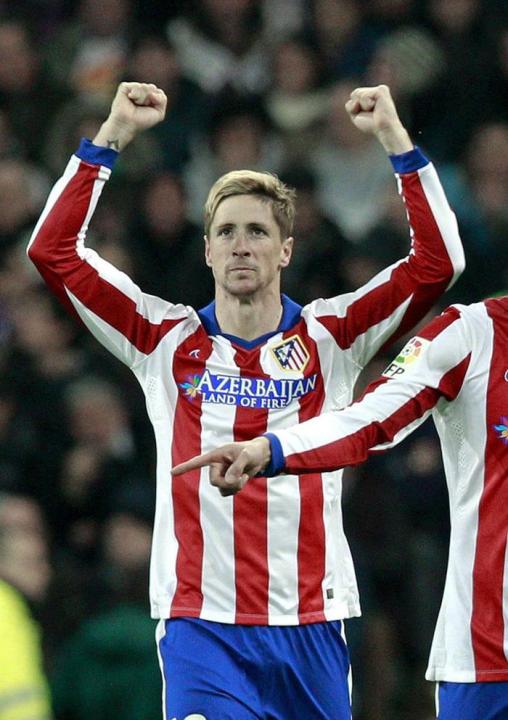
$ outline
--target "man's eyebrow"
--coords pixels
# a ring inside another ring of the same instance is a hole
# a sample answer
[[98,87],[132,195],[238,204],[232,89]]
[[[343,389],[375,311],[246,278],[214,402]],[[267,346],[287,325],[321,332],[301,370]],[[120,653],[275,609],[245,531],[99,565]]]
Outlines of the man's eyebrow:
[[261,221],[252,221],[247,224],[248,227],[259,227],[263,229],[268,230],[269,226],[265,223]]
[[[267,232],[269,231],[269,225],[261,221],[256,221],[254,220],[246,223],[247,228],[260,228]],[[215,226],[215,230],[216,232],[224,229],[236,227],[240,223],[230,222],[223,222]]]

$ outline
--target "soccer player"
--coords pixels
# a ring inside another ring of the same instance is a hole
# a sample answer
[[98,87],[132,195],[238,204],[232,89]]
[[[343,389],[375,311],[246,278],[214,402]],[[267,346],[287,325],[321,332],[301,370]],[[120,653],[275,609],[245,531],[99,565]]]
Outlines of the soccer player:
[[207,720],[277,718],[350,719],[349,664],[342,620],[360,614],[353,564],[341,521],[340,474],[289,475],[276,484],[257,477],[239,497],[224,499],[207,483],[207,471],[195,470],[173,480],[171,467],[223,442],[246,440],[264,432],[284,428],[351,401],[354,384],[362,368],[381,347],[410,329],[463,270],[464,260],[455,217],[449,207],[434,168],[411,141],[399,119],[387,86],[354,90],[345,108],[359,130],[376,136],[391,158],[407,210],[412,240],[410,253],[357,291],[330,299],[319,299],[302,308],[280,293],[280,273],[291,260],[294,193],[272,175],[245,170],[229,173],[213,184],[205,208],[205,259],[215,278],[215,301],[199,311],[148,295],[84,244],[89,221],[118,153],[142,130],[164,119],[165,94],[150,84],[121,83],[108,116],[93,142],[84,140],[51,193],[30,241],[28,253],[53,291],[111,352],[132,368],[144,391],[158,451],[157,494],[150,590],[153,617],[159,618],[158,647],[164,682],[165,718],[203,717]]
[[[175,469],[176,473],[213,462],[212,482],[229,495],[239,491],[251,475],[260,472],[269,476],[284,472],[296,474],[322,472],[363,462],[369,454],[387,450],[400,442],[432,413],[440,439],[450,499],[451,533],[448,568],[442,603],[434,636],[426,678],[438,682],[437,707],[439,720],[495,720],[508,717],[508,647],[506,625],[508,614],[508,586],[506,581],[508,524],[508,295],[467,306],[452,306],[426,326],[405,347],[379,378],[369,386],[361,399],[346,409],[329,411],[298,426],[247,442],[225,447]],[[281,479],[275,478],[270,481],[275,487]]]

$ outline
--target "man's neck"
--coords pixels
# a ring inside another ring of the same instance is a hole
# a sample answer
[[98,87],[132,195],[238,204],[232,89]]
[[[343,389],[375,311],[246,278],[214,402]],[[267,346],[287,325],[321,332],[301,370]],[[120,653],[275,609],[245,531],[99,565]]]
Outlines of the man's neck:
[[247,298],[234,296],[224,292],[221,288],[217,288],[215,309],[218,325],[223,333],[238,337],[247,341],[251,341],[268,333],[276,331],[280,323],[283,310],[279,291],[262,297],[251,296]]

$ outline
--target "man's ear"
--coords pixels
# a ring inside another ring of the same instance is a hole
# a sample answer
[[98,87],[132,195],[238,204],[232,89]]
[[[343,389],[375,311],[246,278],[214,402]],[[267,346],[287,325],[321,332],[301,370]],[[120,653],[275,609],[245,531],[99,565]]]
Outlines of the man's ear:
[[280,258],[280,267],[282,268],[287,266],[290,262],[292,255],[294,243],[294,237],[288,237],[282,242]]
[[204,235],[205,251],[205,260],[206,264],[208,267],[212,267],[212,263],[210,255],[210,243],[208,238],[207,235]]

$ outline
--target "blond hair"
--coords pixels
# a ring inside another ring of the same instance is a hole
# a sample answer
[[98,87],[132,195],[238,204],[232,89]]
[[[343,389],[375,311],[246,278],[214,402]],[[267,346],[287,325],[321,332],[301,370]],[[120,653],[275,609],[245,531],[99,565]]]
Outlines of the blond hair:
[[241,195],[254,195],[265,201],[270,203],[275,220],[281,232],[281,237],[285,239],[291,235],[294,221],[296,191],[283,183],[276,175],[266,172],[260,172],[248,170],[239,170],[230,172],[220,177],[211,188],[204,207],[204,217],[205,235],[209,234],[211,224],[220,203],[226,198]]

